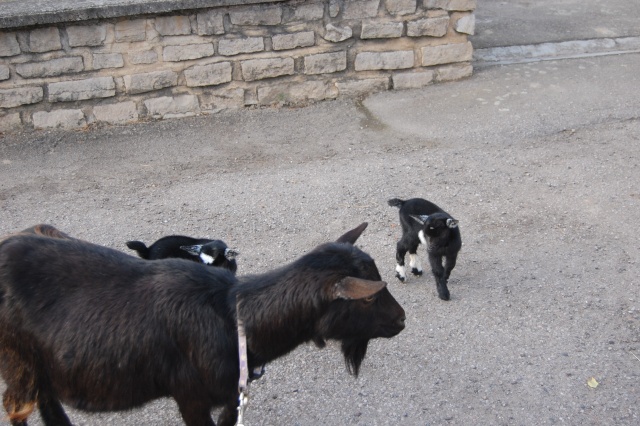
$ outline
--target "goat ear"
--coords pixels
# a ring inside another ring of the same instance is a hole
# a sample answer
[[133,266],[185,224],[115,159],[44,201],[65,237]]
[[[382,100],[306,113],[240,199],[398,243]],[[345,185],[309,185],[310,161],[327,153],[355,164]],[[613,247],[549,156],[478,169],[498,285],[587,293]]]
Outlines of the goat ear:
[[411,215],[409,216],[421,225],[424,225],[427,220],[429,216],[427,215]]
[[458,220],[452,219],[447,219],[446,223],[449,228],[456,228],[458,225]]
[[180,249],[186,251],[190,254],[195,256],[199,256],[201,252],[202,248],[202,245],[194,245],[190,246],[180,246]]
[[353,245],[369,224],[365,222],[357,227],[347,232],[336,240],[336,242],[341,243],[349,243]]
[[333,291],[333,300],[340,298],[342,299],[355,300],[366,298],[371,296],[377,293],[386,287],[387,283],[383,281],[374,281],[351,277],[346,277],[334,284]]
[[233,260],[235,257],[239,255],[239,252],[236,250],[232,250],[234,249],[227,248],[224,252],[225,257],[229,260]]

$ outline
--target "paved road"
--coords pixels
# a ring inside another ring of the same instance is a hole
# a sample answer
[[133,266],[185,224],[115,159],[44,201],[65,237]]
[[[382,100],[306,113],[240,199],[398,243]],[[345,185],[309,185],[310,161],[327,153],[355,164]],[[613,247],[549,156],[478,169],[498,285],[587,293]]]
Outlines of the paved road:
[[[206,117],[77,132],[40,132],[6,137],[0,141],[1,233],[10,232],[40,222],[50,222],[73,235],[124,250],[123,242],[134,237],[149,240],[175,232],[221,238],[241,250],[240,274],[264,271],[284,263],[363,220],[371,222],[360,245],[375,258],[383,276],[408,313],[408,328],[394,339],[373,342],[358,380],[347,376],[337,347],[320,350],[308,345],[269,365],[266,377],[253,386],[247,424],[467,425],[524,424],[635,425],[640,421],[640,322],[638,224],[640,217],[639,165],[640,99],[631,88],[639,86],[640,54],[485,68],[468,80],[415,91],[380,93],[360,103],[338,101],[292,110],[252,110]],[[451,284],[452,301],[440,302],[428,274],[402,285],[394,280],[394,245],[399,233],[395,210],[385,205],[387,198],[421,196],[435,200],[460,220],[464,244]],[[180,425],[174,402],[162,400],[131,413],[89,414],[69,411],[76,424],[86,425]],[[594,390],[586,385],[592,376],[601,384]]]

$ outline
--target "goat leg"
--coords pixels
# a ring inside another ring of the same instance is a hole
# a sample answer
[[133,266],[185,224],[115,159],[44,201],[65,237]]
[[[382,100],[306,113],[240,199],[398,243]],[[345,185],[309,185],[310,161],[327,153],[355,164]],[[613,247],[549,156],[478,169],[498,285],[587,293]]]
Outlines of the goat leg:
[[456,264],[457,258],[457,253],[454,254],[445,256],[444,277],[445,282],[448,282],[450,275]]
[[217,426],[233,426],[237,423],[238,415],[239,395],[235,393],[235,398],[232,398],[222,409],[218,418]]
[[38,401],[38,407],[44,424],[48,426],[73,426],[66,414],[60,402],[49,394],[40,393]]
[[421,276],[423,273],[423,268],[422,268],[420,260],[415,251],[411,252],[410,250],[409,254],[410,260],[410,265],[412,274],[416,276]]
[[443,278],[439,279],[441,280],[436,280],[437,284],[437,289],[439,298],[445,301],[451,300],[450,299],[450,294],[447,285],[447,281]]
[[179,410],[186,425],[189,426],[216,426],[212,419],[210,414],[211,406],[210,404],[206,404],[201,401],[190,399],[174,397],[178,405]]
[[445,277],[445,269],[442,264],[442,256],[435,255],[429,252],[429,260],[433,275],[435,279],[439,298],[446,301],[450,300],[450,295],[449,291],[447,287],[447,280]]
[[399,241],[397,245],[396,258],[396,276],[401,282],[405,282],[406,278],[405,264],[405,260],[404,260],[407,250]]

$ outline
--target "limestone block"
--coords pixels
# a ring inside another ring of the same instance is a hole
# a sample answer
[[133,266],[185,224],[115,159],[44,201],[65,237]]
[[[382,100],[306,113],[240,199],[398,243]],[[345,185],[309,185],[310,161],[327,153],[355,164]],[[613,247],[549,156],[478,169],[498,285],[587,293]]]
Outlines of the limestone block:
[[415,13],[417,8],[417,0],[385,0],[385,6],[388,12],[392,15],[407,15]]
[[183,16],[173,15],[175,16],[156,17],[154,22],[156,31],[162,36],[181,35],[186,35],[191,34],[191,26],[189,16]]
[[286,75],[290,75],[294,74],[294,62],[293,58],[271,58],[269,59],[255,59],[243,61],[241,63],[242,76],[245,81],[252,81],[276,77]]
[[62,48],[60,36],[58,28],[54,27],[49,27],[45,28],[40,28],[29,31],[29,51],[39,53],[58,50]]
[[450,0],[423,0],[423,9],[444,9],[446,10],[448,6]]
[[414,66],[414,54],[413,49],[409,51],[373,52],[361,52],[356,55],[355,64],[355,71],[378,70],[406,69]]
[[412,37],[430,36],[433,37],[442,37],[446,35],[449,22],[449,16],[443,16],[441,17],[421,19],[407,22],[407,36]]
[[245,53],[249,53],[262,51],[265,49],[264,44],[264,39],[261,37],[248,37],[250,38],[230,39],[223,39],[219,41],[218,50],[219,55],[230,56]]
[[447,3],[446,9],[450,11],[471,11],[476,9],[477,5],[477,0],[449,0],[448,5]]
[[146,19],[137,19],[135,20],[129,20],[117,22],[115,25],[115,38],[116,42],[129,42],[144,41],[146,38]]
[[249,26],[252,25],[279,25],[282,21],[282,8],[280,5],[276,6],[268,6],[257,5],[249,7],[230,10],[229,15],[231,23],[235,25]]
[[15,33],[10,33],[0,32],[0,57],[14,56],[20,54],[21,52]]
[[12,130],[22,128],[22,122],[19,113],[13,113],[11,114],[7,114],[3,116],[0,116],[0,132],[7,132]]
[[225,33],[223,20],[224,14],[218,11],[214,10],[209,11],[197,14],[197,33],[200,35],[219,35]]
[[211,64],[194,66],[184,71],[187,86],[192,87],[216,85],[232,81],[232,68],[231,61]]
[[464,16],[457,21],[455,25],[455,29],[457,32],[471,35],[475,35],[475,15],[471,14]]
[[92,56],[93,68],[95,69],[116,68],[120,68],[124,66],[124,61],[123,57],[121,53],[94,53]]
[[466,64],[456,64],[448,66],[439,67],[436,72],[436,80],[440,82],[457,80],[463,78],[471,76],[473,72],[473,68],[471,64],[464,63]]
[[173,62],[197,59],[214,55],[214,47],[212,43],[204,43],[200,44],[195,44],[171,46],[165,46],[163,49],[163,61]]
[[338,82],[336,84],[340,96],[354,97],[366,95],[372,93],[388,90],[389,88],[389,78],[385,77],[381,77],[377,78],[356,80],[350,80]]
[[167,70],[165,71],[160,71],[128,75],[124,76],[125,87],[128,94],[135,94],[147,92],[177,85],[178,74],[172,71]]
[[4,65],[0,65],[0,81],[9,79],[10,77],[10,70],[8,66]]
[[129,61],[133,64],[150,64],[156,62],[158,59],[158,53],[154,50],[143,50],[145,51],[140,51],[128,53]]
[[325,40],[333,42],[340,42],[348,39],[352,37],[353,33],[352,29],[348,26],[344,27],[338,27],[330,23],[325,26],[325,33],[323,37]]
[[115,96],[115,83],[112,77],[99,77],[82,80],[48,83],[48,102],[63,102],[92,99],[99,98],[103,98]]
[[278,104],[282,105],[289,104],[297,104],[328,99],[333,99],[337,97],[338,92],[334,85],[327,82],[319,81],[310,81],[306,82],[282,84],[262,87],[258,87],[258,103],[262,105],[271,105]]
[[19,88],[5,89],[0,90],[0,108],[13,108],[22,105],[33,104],[42,101],[44,97],[44,93],[42,87],[17,87]]
[[70,47],[89,46],[102,46],[106,38],[106,25],[102,25],[90,25],[70,26],[66,28],[66,30],[68,37]]
[[423,9],[441,9],[451,11],[471,11],[476,9],[477,4],[477,0],[423,0]]
[[33,113],[33,124],[36,129],[55,128],[74,129],[86,126],[86,121],[83,112],[77,108],[73,110],[56,110],[49,112],[42,111]]
[[371,18],[377,15],[380,3],[380,0],[348,0],[344,2],[343,19],[356,19]]
[[300,32],[287,34],[274,35],[272,38],[272,46],[273,50],[281,50],[292,49],[300,47],[307,47],[315,45],[315,33],[312,31],[308,31],[304,32]]
[[470,61],[472,60],[473,49],[470,42],[465,43],[445,44],[444,45],[424,47],[421,48],[422,58],[422,66],[428,66],[451,63]]
[[291,16],[286,19],[286,22],[297,21],[301,21],[305,22],[322,19],[324,15],[324,3],[316,3],[314,4],[300,4],[294,7]]
[[173,97],[168,96],[150,99],[144,101],[144,105],[146,106],[149,116],[153,118],[159,118],[166,119],[193,116],[200,112],[198,100],[197,96],[186,94]]
[[38,62],[29,62],[16,65],[16,71],[22,78],[37,78],[57,76],[63,74],[80,72],[84,70],[84,66],[82,57],[64,57],[61,58]]
[[392,76],[393,88],[396,89],[407,89],[420,88],[428,85],[434,83],[435,73],[433,70],[424,70],[426,71],[414,72],[409,72],[397,73]]
[[361,39],[390,38],[397,38],[402,36],[404,25],[402,22],[387,22],[367,21],[363,21],[362,24],[361,35]]
[[330,0],[329,7],[329,14],[331,18],[335,18],[339,13],[341,9],[340,6],[340,0]]
[[304,73],[308,75],[332,73],[345,70],[347,67],[347,58],[346,51],[339,51],[341,52],[326,53],[310,55],[304,57]]
[[105,122],[115,124],[121,124],[138,120],[138,112],[135,103],[131,101],[124,102],[106,105],[101,105],[93,107],[93,113],[96,120],[100,122]]
[[244,89],[238,88],[227,89],[219,89],[208,91],[204,91],[200,96],[200,107],[202,112],[218,112],[222,110],[236,108],[240,108],[244,107],[245,100]]

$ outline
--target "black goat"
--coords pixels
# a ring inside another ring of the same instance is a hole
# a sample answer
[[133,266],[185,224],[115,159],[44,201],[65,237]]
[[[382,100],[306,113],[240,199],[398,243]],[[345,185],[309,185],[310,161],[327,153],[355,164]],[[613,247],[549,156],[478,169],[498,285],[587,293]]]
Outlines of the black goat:
[[213,407],[223,406],[218,421],[220,426],[233,426],[237,417],[239,368],[236,318],[242,319],[246,331],[249,371],[288,353],[308,340],[323,348],[327,339],[339,340],[349,373],[357,376],[370,339],[395,336],[405,327],[405,312],[387,289],[371,256],[353,245],[366,226],[366,222],[331,243],[323,244],[286,266],[263,274],[238,278],[224,268],[211,268],[181,259],[146,261],[118,251],[78,240],[57,239],[35,235],[13,235],[0,242],[0,371],[7,387],[2,401],[13,426],[26,426],[27,418],[37,406],[46,425],[71,425],[59,401],[86,411],[126,410],[160,397],[174,397],[185,423],[190,426],[214,425],[210,412]]
[[[405,254],[409,251],[411,272],[415,275],[422,275],[423,270],[416,252],[420,242],[426,246],[430,265],[436,282],[439,297],[443,300],[450,300],[450,295],[447,285],[451,272],[455,267],[458,253],[462,245],[458,221],[432,202],[419,198],[404,200],[393,198],[388,201],[389,206],[400,207],[399,216],[403,234],[397,244],[396,259],[396,276],[401,282],[406,280],[405,264],[404,260]],[[443,256],[445,260],[443,267]]]
[[142,241],[130,241],[126,242],[127,247],[136,251],[141,258],[151,260],[170,258],[182,258],[209,265],[226,268],[235,273],[237,270],[237,264],[235,257],[239,254],[237,250],[230,249],[222,240],[198,239],[185,236],[174,235],[162,237],[158,240],[148,247]]

